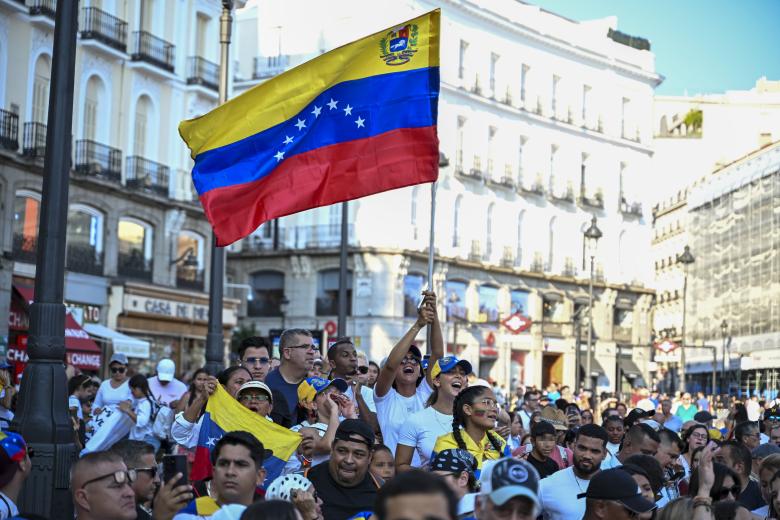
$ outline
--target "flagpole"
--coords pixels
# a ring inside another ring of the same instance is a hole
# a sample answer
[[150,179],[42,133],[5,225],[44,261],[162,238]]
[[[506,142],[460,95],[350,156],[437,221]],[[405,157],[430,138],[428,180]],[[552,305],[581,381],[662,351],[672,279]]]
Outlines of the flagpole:
[[[434,270],[435,238],[435,224],[437,183],[433,182],[431,185],[431,211],[430,218],[429,241],[428,264],[428,284],[429,290],[434,290],[433,277]],[[426,341],[426,351],[429,355],[432,349],[431,345],[432,341],[432,325],[427,326]]]
[[[206,340],[206,369],[209,374],[215,375],[223,369],[224,365],[223,309],[225,258],[224,248],[217,246],[216,235],[212,232],[211,247],[211,254],[208,325]],[[231,38],[233,0],[222,0],[222,13],[220,19],[220,43],[221,49],[219,96],[219,105],[224,104],[228,99],[229,49]]]
[[338,337],[346,337],[347,304],[347,289],[348,231],[349,219],[348,202],[342,202],[340,252],[339,290],[338,307],[338,320],[337,333]]

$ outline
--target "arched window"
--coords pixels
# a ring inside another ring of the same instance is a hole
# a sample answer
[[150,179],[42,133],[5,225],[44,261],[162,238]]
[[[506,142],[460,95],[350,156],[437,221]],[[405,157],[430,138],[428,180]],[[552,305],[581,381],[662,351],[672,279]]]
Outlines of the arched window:
[[148,158],[151,152],[150,131],[152,123],[151,119],[153,110],[151,101],[145,94],[138,99],[136,104],[134,128],[134,138],[133,155],[140,157]]
[[124,217],[119,221],[117,237],[118,241],[118,275],[143,280],[151,281],[153,265],[153,228],[142,221],[128,217]]
[[453,217],[453,247],[459,247],[460,243],[460,235],[459,231],[460,223],[460,215],[462,199],[462,195],[458,195],[455,202]]
[[39,224],[40,206],[40,194],[31,191],[21,190],[16,193],[14,204],[13,241],[13,255],[15,260],[23,262],[32,263],[36,263],[37,236]]
[[479,300],[479,313],[478,322],[498,322],[498,288],[490,285],[481,285],[478,290]]
[[87,83],[84,103],[83,122],[83,138],[92,141],[96,141],[98,136],[104,136],[103,130],[100,126],[99,121],[101,117],[100,110],[100,102],[105,90],[102,82],[98,76],[91,76]]
[[180,259],[176,266],[176,283],[177,287],[187,289],[192,289],[200,291],[204,290],[204,237],[199,234],[189,231],[181,231],[178,236],[177,241],[177,245],[174,259]]
[[33,83],[32,112],[31,117],[31,122],[47,124],[48,110],[49,94],[51,74],[51,65],[50,58],[46,55],[40,55],[35,64]]
[[88,206],[76,204],[69,207],[67,225],[67,247],[66,268],[71,271],[99,276],[103,275],[103,217],[102,213]]
[[[318,272],[318,281],[316,305],[316,316],[334,316],[338,314],[339,276],[339,269],[329,269]],[[351,315],[352,285],[352,273],[348,271],[347,276],[347,315]]]
[[445,284],[446,304],[448,320],[454,317],[466,319],[467,315],[466,311],[467,307],[466,297],[467,283],[459,280],[447,280]]
[[403,292],[404,298],[404,317],[415,318],[417,317],[417,306],[421,298],[421,294],[424,286],[426,278],[423,274],[411,273],[404,276],[404,282]]
[[258,271],[250,274],[250,284],[252,288],[252,298],[248,302],[248,316],[253,317],[277,317],[282,316],[282,302],[284,298],[284,284],[285,280],[284,273],[273,271]]

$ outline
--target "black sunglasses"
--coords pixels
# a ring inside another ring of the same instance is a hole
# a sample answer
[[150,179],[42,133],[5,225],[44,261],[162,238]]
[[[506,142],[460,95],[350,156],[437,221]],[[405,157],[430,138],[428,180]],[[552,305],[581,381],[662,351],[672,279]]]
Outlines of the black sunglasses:
[[358,372],[361,374],[367,374],[368,370],[368,366],[358,366],[357,368],[357,372]]
[[712,493],[712,498],[716,501],[720,501],[728,499],[729,494],[733,495],[734,499],[738,501],[741,490],[740,486],[735,485],[728,488],[722,488],[718,491]]
[[111,367],[111,373],[123,373],[126,371],[126,367]]

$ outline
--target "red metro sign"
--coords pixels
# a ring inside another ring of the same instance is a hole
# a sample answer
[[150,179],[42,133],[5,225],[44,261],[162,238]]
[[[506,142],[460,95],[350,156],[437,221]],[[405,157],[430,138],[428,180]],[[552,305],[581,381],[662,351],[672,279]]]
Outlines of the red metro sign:
[[532,320],[528,317],[524,316],[518,313],[514,313],[504,320],[503,319],[502,323],[508,330],[514,334],[518,334],[527,330],[532,326]]
[[655,343],[655,348],[665,354],[668,354],[679,348],[679,345],[674,342],[667,339],[662,342]]

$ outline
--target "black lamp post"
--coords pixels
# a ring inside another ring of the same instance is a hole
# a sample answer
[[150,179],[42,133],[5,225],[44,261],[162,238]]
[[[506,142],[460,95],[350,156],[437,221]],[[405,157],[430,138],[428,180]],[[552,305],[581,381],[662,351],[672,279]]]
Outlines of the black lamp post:
[[585,253],[589,256],[590,262],[589,291],[588,316],[587,351],[586,356],[586,390],[593,390],[592,368],[593,346],[593,326],[592,322],[593,314],[593,294],[594,272],[594,261],[598,243],[603,234],[597,225],[597,220],[595,214],[592,218],[590,226],[584,231],[584,241]]
[[67,380],[64,366],[65,352],[65,307],[63,303],[66,236],[75,65],[78,1],[58,0],[56,8],[51,82],[38,240],[34,300],[30,308],[30,322],[27,352],[29,359],[22,381],[16,413],[10,429],[20,432],[34,453],[32,468],[19,498],[19,510],[49,518],[73,518],[69,478],[70,467],[76,457],[72,425],[68,412],[66,392]]
[[286,327],[286,317],[287,311],[289,307],[290,301],[287,297],[283,295],[279,303],[280,312],[281,316],[281,327],[283,331]]
[[[720,392],[724,393],[723,385],[726,380],[725,376],[727,372],[727,339],[729,324],[724,318],[720,326],[722,334],[722,353],[721,382],[721,387]],[[729,390],[726,388],[726,392]]]
[[694,263],[695,259],[690,251],[690,247],[686,245],[682,254],[678,256],[677,263],[682,265],[684,273],[683,302],[681,335],[680,352],[680,390],[685,393],[686,390],[686,328],[686,318],[687,286],[689,266]]

